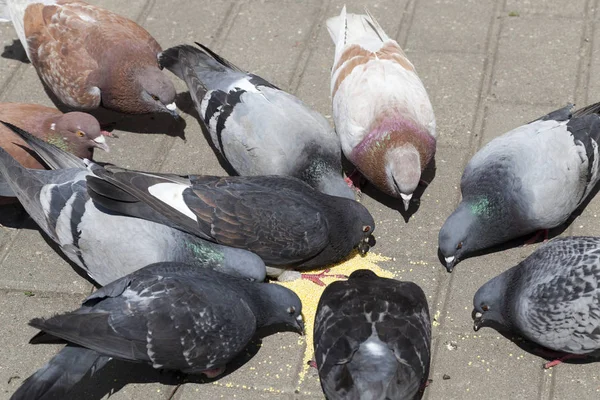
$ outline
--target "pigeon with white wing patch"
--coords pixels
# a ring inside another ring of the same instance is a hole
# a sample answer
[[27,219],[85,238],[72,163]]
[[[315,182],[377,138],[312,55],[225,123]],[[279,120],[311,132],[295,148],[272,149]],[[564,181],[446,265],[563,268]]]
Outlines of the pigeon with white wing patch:
[[428,378],[430,362],[431,326],[427,301],[424,293],[416,284],[379,277],[370,270],[357,270],[350,275],[348,281],[338,281],[329,285],[322,294],[315,317],[314,340],[315,357],[323,391],[329,400],[354,399],[420,399]]
[[129,170],[108,166],[104,169],[96,169],[87,178],[88,190],[93,200],[101,206],[123,214],[158,222],[222,245],[249,250],[260,256],[270,268],[266,272],[273,277],[285,273],[282,279],[298,278],[299,274],[290,270],[305,270],[326,266],[340,261],[356,248],[363,254],[368,251],[375,224],[372,216],[364,206],[354,200],[324,194],[295,178],[284,176],[239,176],[223,177],[190,175],[184,178]]
[[256,255],[245,250],[222,246],[162,224],[113,212],[96,205],[87,194],[86,179],[98,165],[91,163],[89,167],[78,158],[50,144],[44,142],[15,127],[10,126],[53,170],[32,170],[24,168],[0,147],[0,174],[34,221],[59,247],[68,258],[84,270],[97,283],[104,285],[149,264],[164,261],[183,262],[200,267],[214,268],[226,273],[262,281],[266,273],[264,262]]
[[547,230],[563,224],[591,193],[599,178],[598,142],[600,138],[600,102],[574,112],[571,105],[555,111],[530,123],[521,126],[492,140],[479,150],[468,163],[461,179],[462,200],[457,209],[448,217],[439,233],[439,248],[446,261],[446,267],[450,273],[457,262],[472,253],[539,230]]
[[95,372],[113,358],[126,361],[147,363],[156,368],[181,371],[190,374],[204,374],[210,378],[220,375],[230,361],[244,350],[254,336],[257,329],[274,325],[285,325],[303,334],[302,303],[294,292],[280,285],[265,283],[251,282],[215,271],[179,263],[158,263],[143,268],[100,289],[86,299],[80,309],[45,319],[32,319],[30,325],[43,331],[31,340],[36,344],[63,338],[69,344],[44,366],[26,380],[13,396],[12,400],[29,400],[53,398],[66,398],[65,394],[91,370]]
[[600,357],[600,237],[568,237],[553,240],[541,246],[537,250],[521,263],[490,280],[479,289],[474,297],[474,326],[475,330],[496,324],[509,331],[546,348],[567,355],[545,365],[548,369],[566,359],[581,358],[585,356]]

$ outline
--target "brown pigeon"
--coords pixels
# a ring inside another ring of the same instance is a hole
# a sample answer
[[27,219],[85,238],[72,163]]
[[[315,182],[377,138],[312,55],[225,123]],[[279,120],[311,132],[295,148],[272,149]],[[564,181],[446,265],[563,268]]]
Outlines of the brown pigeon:
[[61,102],[76,109],[91,110],[100,106],[125,113],[136,114],[167,112],[177,116],[174,100],[176,92],[172,82],[159,68],[157,57],[162,48],[149,33],[133,21],[96,6],[80,1],[58,0],[7,0],[5,9],[0,10],[3,18],[10,17],[29,58],[43,81]]
[[[8,122],[28,131],[44,140],[72,153],[81,158],[92,159],[94,148],[110,151],[105,139],[106,132],[101,131],[98,121],[91,115],[80,112],[72,112],[64,114],[56,109],[34,104],[0,103],[0,121]],[[0,123],[0,147],[8,151],[19,163],[28,168],[41,169],[45,167],[28,149],[24,141],[4,125]],[[0,182],[0,204],[7,204],[15,201],[6,199],[10,193],[2,190],[2,182]]]
[[412,64],[396,41],[388,36],[371,15],[346,14],[345,6],[340,16],[328,19],[327,26],[336,46],[334,66],[332,70],[331,89],[333,101],[333,116],[344,154],[370,182],[380,190],[403,201],[406,209],[420,180],[421,173],[433,158],[436,148],[435,116],[428,95]]

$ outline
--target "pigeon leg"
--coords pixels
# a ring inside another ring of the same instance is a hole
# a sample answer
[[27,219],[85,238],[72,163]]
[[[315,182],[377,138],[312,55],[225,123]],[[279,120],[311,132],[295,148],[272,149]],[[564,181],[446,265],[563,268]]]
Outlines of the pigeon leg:
[[225,371],[225,367],[220,367],[218,368],[210,369],[202,371],[200,372],[204,374],[205,374],[207,378],[211,379],[216,377],[220,375]]
[[549,231],[548,229],[543,229],[536,232],[533,237],[532,237],[524,243],[524,246],[530,245],[535,243],[539,238],[542,235],[544,235],[544,239],[543,241],[544,243],[548,241]]
[[350,175],[345,178],[344,179],[350,188],[356,190],[357,192],[361,192],[361,188],[366,182],[366,178],[362,175],[358,169],[355,169]]
[[315,360],[310,360],[309,362],[308,360],[308,365],[313,368],[317,369],[318,368]]
[[552,361],[548,362],[544,364],[544,369],[549,369],[562,363],[567,360],[585,358],[586,356],[587,355],[573,354],[568,354],[563,356]]
[[302,274],[302,279],[307,279],[320,286],[325,286],[325,284],[321,279],[321,278],[328,277],[332,277],[337,278],[346,279],[349,277],[348,276],[340,274],[329,274],[327,273],[331,271],[330,270],[329,268],[326,269],[317,274]]

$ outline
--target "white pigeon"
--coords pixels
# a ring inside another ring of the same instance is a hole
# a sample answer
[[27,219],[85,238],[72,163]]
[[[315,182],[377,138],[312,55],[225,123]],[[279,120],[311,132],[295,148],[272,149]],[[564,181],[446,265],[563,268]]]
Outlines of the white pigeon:
[[382,191],[397,198],[402,198],[404,205],[408,209],[410,200],[420,181],[421,173],[433,158],[436,147],[436,125],[433,109],[426,91],[413,66],[397,42],[389,37],[371,15],[346,14],[345,5],[340,15],[327,21],[327,27],[336,47],[331,79],[331,90],[335,126],[345,155],[369,181]]

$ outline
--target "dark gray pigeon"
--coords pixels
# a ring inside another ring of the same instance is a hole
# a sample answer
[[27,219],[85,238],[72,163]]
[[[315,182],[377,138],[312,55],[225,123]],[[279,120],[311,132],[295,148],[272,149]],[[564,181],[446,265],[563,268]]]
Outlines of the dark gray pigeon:
[[11,191],[15,193],[24,208],[45,233],[57,244],[68,258],[86,271],[89,276],[99,284],[104,285],[149,264],[164,261],[174,261],[215,268],[223,272],[262,281],[266,275],[264,262],[256,255],[248,251],[222,246],[202,239],[165,225],[116,213],[95,204],[88,196],[85,177],[90,174],[92,169],[101,167],[92,163],[88,169],[82,160],[50,144],[44,142],[13,126],[6,124],[25,140],[54,171],[25,169],[6,152],[0,149],[0,175],[5,177]]
[[88,190],[93,200],[100,205],[116,212],[162,223],[223,245],[249,250],[259,255],[269,267],[278,267],[272,270],[268,269],[267,274],[277,276],[286,272],[280,279],[297,279],[300,275],[290,269],[309,269],[321,267],[340,261],[356,247],[363,254],[368,251],[370,238],[375,226],[373,218],[364,206],[353,200],[324,194],[295,178],[284,176],[243,176],[223,177],[190,175],[184,180],[156,174],[109,167],[105,169],[94,169],[94,175],[87,176]]
[[315,317],[314,340],[315,357],[323,390],[328,400],[391,399],[420,399],[428,379],[430,360],[431,326],[428,305],[425,295],[419,286],[411,282],[404,282],[379,277],[370,270],[357,270],[350,275],[348,281],[338,281],[329,285],[322,294]]
[[600,237],[567,237],[553,240],[541,246],[524,261],[487,282],[476,293],[473,301],[475,314],[474,328],[497,324],[508,330],[548,349],[572,355],[600,355]]
[[314,188],[327,194],[354,199],[354,193],[343,179],[341,163],[341,147],[339,138],[322,115],[312,110],[296,97],[279,89],[259,76],[247,73],[216,54],[206,47],[197,43],[200,48],[184,45],[165,50],[159,56],[159,63],[185,81],[200,117],[211,136],[214,146],[239,175],[280,175],[293,176],[306,182]]
[[458,261],[471,253],[491,247],[532,232],[548,229],[562,225],[593,189],[599,178],[598,143],[600,136],[600,102],[573,113],[571,105],[553,112],[539,119],[515,129],[491,141],[475,154],[466,167],[461,180],[462,200],[458,207],[446,221],[439,233],[439,248],[445,259],[449,273]]
[[301,301],[294,292],[280,285],[247,281],[212,270],[179,263],[158,263],[143,268],[100,289],[85,300],[82,307],[72,312],[43,319],[32,319],[30,325],[43,331],[31,341],[38,343],[59,339],[67,341],[68,345],[43,367],[26,380],[13,396],[11,400],[26,400],[61,398],[90,371],[94,372],[103,367],[111,358],[151,364],[154,368],[175,370],[190,374],[204,374],[210,378],[220,375],[228,363],[248,345],[258,328],[279,324],[286,325],[302,333],[304,328]]

